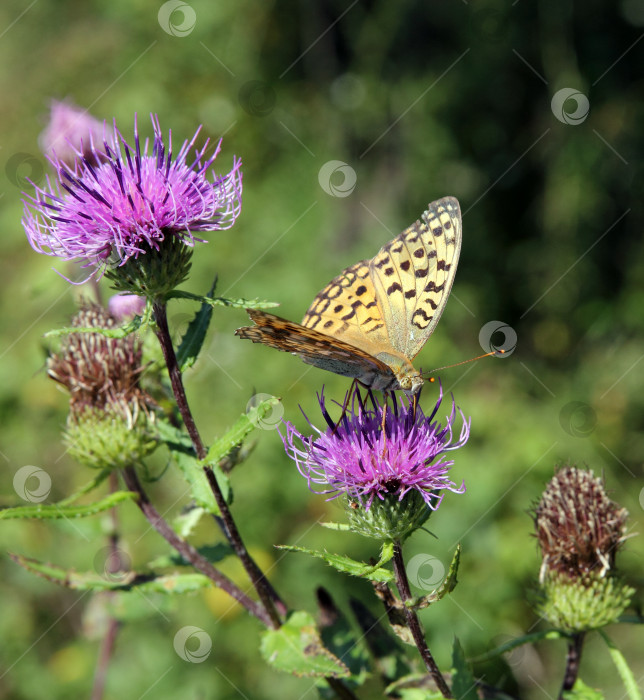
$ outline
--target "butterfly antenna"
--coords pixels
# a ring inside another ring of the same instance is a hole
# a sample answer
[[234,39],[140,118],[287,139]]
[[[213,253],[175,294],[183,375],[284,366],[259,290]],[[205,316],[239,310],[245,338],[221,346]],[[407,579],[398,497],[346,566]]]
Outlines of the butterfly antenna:
[[[488,357],[492,356],[496,356],[500,354],[505,354],[505,350],[501,349],[494,351],[466,360],[457,363],[436,368],[426,374],[429,375],[437,372],[442,370],[456,367]],[[434,379],[430,377],[429,381],[433,383]]]

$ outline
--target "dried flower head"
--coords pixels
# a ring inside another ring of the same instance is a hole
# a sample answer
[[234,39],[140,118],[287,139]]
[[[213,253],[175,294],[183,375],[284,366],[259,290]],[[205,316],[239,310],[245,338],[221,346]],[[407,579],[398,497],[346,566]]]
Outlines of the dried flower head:
[[[70,409],[72,418],[81,415],[88,408],[97,409],[107,412],[118,412],[131,424],[135,421],[138,412],[152,404],[152,400],[139,386],[140,376],[143,370],[141,346],[133,334],[120,338],[110,338],[101,333],[80,332],[69,334],[62,343],[60,352],[49,357],[47,367],[49,376],[67,388],[70,394]],[[85,303],[73,319],[72,326],[78,328],[115,328],[119,325],[110,313],[98,305]]]
[[[320,430],[307,420],[317,435],[304,436],[290,423],[286,423],[286,435],[282,437],[288,456],[295,461],[301,474],[306,477],[311,489],[334,498],[346,496],[349,517],[354,527],[360,519],[362,534],[386,536],[388,531],[392,538],[404,537],[421,524],[441,504],[445,491],[464,493],[464,482],[459,486],[449,479],[449,471],[454,462],[446,454],[464,445],[469,436],[470,425],[461,412],[462,425],[458,439],[454,439],[453,430],[457,410],[454,401],[444,426],[434,419],[441,405],[443,396],[442,388],[432,414],[426,417],[421,408],[405,397],[393,396],[390,404],[380,404],[371,391],[364,397],[356,390],[350,410],[345,411],[338,426],[330,417],[323,392],[318,399],[327,426]],[[377,511],[377,522],[362,522],[370,511]],[[390,529],[400,523],[395,533]]]
[[574,466],[563,466],[552,478],[533,513],[537,539],[542,552],[543,562],[540,577],[542,582],[549,573],[559,573],[574,579],[590,573],[595,577],[603,577],[614,567],[616,551],[625,539],[627,511],[608,498],[602,480],[589,471],[578,469]]
[[95,165],[106,159],[105,154],[94,147],[105,142],[113,143],[113,134],[111,128],[95,118],[86,111],[66,101],[51,100],[49,121],[39,140],[42,152],[51,159],[62,162],[73,168],[80,157]]
[[[205,158],[208,141],[195,153],[194,160],[188,165],[187,159],[199,133],[199,128],[190,141],[185,141],[177,155],[173,158],[170,133],[166,149],[158,119],[153,116],[154,138],[150,153],[147,139],[142,147],[135,119],[134,148],[129,146],[114,124],[114,146],[105,139],[100,150],[93,146],[90,157],[79,151],[75,168],[58,159],[50,160],[56,169],[56,182],[47,181],[46,187],[36,187],[35,195],[25,197],[23,224],[30,243],[37,252],[69,261],[78,261],[85,267],[93,268],[91,274],[109,269],[116,271],[130,261],[153,255],[179,241],[182,249],[194,247],[195,233],[229,228],[237,218],[241,205],[241,162],[235,158],[232,170],[224,176],[213,175],[213,183],[206,177],[219,151],[219,144],[211,156]],[[179,259],[184,277],[187,272],[185,257]],[[174,252],[166,262],[176,266],[177,256]],[[97,166],[94,161],[103,159]]]

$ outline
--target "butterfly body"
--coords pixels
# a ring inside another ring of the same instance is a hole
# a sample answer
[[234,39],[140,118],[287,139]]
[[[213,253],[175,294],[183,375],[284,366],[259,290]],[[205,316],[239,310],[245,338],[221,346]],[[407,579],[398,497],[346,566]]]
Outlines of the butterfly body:
[[300,325],[258,310],[247,310],[256,326],[239,328],[236,335],[299,356],[304,362],[357,380],[365,386],[378,390],[402,390],[410,394],[417,394],[423,383],[422,374],[414,368],[412,361],[433,331],[445,306],[453,281],[461,245],[461,216],[457,199],[446,197],[430,204],[422,218],[384,246],[373,259],[360,261],[346,269],[329,283],[315,298]]

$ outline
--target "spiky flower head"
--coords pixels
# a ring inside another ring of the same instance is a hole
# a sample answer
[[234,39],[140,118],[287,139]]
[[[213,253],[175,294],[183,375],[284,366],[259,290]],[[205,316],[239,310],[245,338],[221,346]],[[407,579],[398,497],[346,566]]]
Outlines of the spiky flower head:
[[220,142],[209,157],[205,156],[209,141],[195,151],[194,160],[187,162],[200,130],[173,157],[170,132],[166,146],[157,117],[152,116],[154,135],[151,150],[147,139],[141,144],[135,118],[134,147],[129,146],[114,123],[114,144],[104,141],[100,149],[93,145],[90,158],[79,151],[74,168],[55,158],[50,159],[56,170],[56,180],[36,189],[35,195],[25,197],[23,224],[30,243],[37,252],[69,261],[78,261],[93,274],[107,272],[118,288],[151,297],[162,296],[187,277],[194,242],[203,240],[195,237],[195,233],[226,229],[233,225],[241,208],[241,161],[235,158],[232,170],[224,176],[213,175],[213,181],[208,181],[208,173],[220,149]]
[[469,436],[470,424],[459,410],[462,421],[460,435],[455,440],[454,427],[457,410],[453,399],[451,410],[443,426],[435,418],[444,397],[440,387],[438,399],[431,414],[427,417],[413,400],[393,395],[390,403],[380,404],[371,391],[365,397],[356,389],[350,409],[346,409],[337,425],[330,417],[323,392],[317,399],[327,425],[320,430],[307,420],[316,434],[305,436],[287,421],[283,440],[287,454],[295,461],[301,474],[307,478],[310,488],[318,493],[329,494],[329,499],[344,496],[351,527],[363,534],[380,539],[403,539],[420,526],[441,503],[445,492],[464,493],[464,482],[458,487],[448,476],[454,461],[447,458],[447,453],[464,445]]
[[626,538],[627,511],[608,498],[603,482],[590,471],[567,465],[560,468],[548,485],[533,512],[536,534],[542,554],[542,561],[537,606],[538,612],[559,629],[569,632],[578,632],[599,628],[617,620],[629,603],[634,591],[620,580],[615,571],[615,555]]
[[83,158],[96,165],[106,158],[105,154],[96,148],[105,141],[113,144],[113,136],[111,128],[94,117],[85,110],[67,101],[52,100],[50,104],[50,112],[49,121],[39,138],[40,147],[44,154],[73,168],[79,157]]
[[589,572],[603,578],[613,567],[617,549],[625,539],[628,511],[608,498],[603,482],[590,471],[579,469],[574,466],[562,466],[550,481],[533,513],[537,537],[543,558],[541,580],[547,571],[556,571],[574,579]]
[[49,376],[67,389],[70,395],[70,408],[65,437],[70,453],[89,466],[103,468],[110,464],[114,466],[125,466],[149,453],[156,444],[153,436],[154,413],[149,410],[155,402],[140,386],[140,378],[143,371],[141,345],[133,334],[120,338],[111,338],[99,332],[79,332],[82,328],[115,329],[118,324],[110,313],[98,305],[85,303],[72,321],[72,326],[80,329],[66,336],[59,353],[48,357],[47,368]]

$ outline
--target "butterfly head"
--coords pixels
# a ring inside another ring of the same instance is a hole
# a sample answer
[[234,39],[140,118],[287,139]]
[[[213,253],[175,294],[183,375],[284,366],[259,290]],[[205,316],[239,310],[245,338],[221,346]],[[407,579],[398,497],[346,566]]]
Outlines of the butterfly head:
[[420,373],[414,370],[413,372],[407,373],[397,377],[399,386],[408,396],[414,396],[419,393],[424,383],[424,379]]

